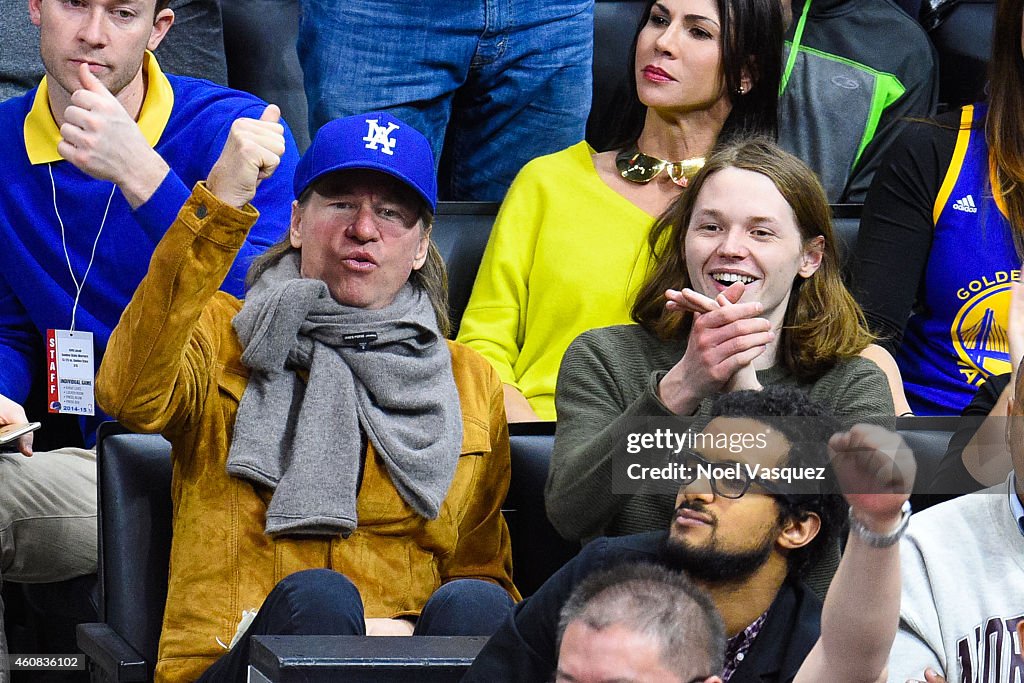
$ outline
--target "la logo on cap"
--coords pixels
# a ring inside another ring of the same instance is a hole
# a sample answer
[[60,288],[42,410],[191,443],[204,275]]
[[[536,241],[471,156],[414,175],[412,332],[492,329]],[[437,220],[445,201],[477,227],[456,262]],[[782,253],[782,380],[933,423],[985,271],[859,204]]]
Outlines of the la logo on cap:
[[368,129],[367,135],[363,139],[366,143],[365,148],[374,150],[378,150],[389,155],[393,155],[396,140],[389,135],[395,130],[401,128],[393,122],[389,122],[386,128],[379,125],[378,119],[367,119]]

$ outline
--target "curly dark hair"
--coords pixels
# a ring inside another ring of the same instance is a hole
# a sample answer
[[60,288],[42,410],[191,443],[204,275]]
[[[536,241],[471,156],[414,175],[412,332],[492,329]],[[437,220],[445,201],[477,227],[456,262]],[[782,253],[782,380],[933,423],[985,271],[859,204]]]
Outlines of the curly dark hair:
[[784,519],[802,520],[812,513],[817,515],[821,522],[820,531],[810,543],[791,552],[787,559],[789,576],[799,578],[806,574],[807,570],[822,560],[830,546],[834,545],[845,526],[848,507],[832,469],[827,444],[832,435],[843,430],[830,409],[810,399],[805,392],[795,387],[774,385],[759,391],[741,391],[723,394],[712,403],[711,412],[712,417],[741,417],[756,420],[782,433],[791,445],[784,465],[791,468],[812,467],[825,467],[825,480],[815,482],[816,491],[812,493],[796,493],[772,494],[779,504]]

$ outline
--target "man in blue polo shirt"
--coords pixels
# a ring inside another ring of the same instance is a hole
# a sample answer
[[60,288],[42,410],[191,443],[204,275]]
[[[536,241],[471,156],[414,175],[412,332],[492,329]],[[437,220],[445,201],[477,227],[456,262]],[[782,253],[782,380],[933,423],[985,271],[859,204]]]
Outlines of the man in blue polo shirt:
[[[167,0],[75,0],[28,0],[30,17],[40,30],[40,50],[46,76],[36,89],[0,104],[0,128],[8,133],[0,152],[0,324],[0,425],[25,421],[25,401],[34,382],[41,382],[45,366],[49,408],[77,414],[85,445],[91,446],[96,425],[102,418],[91,405],[91,368],[97,368],[111,331],[145,272],[153,249],[198,181],[206,177],[238,117],[259,119],[267,106],[255,97],[200,80],[163,74],[152,53],[174,22]],[[91,450],[67,449],[33,455],[31,435],[1,449],[21,451],[0,456],[0,576],[14,581],[49,582],[94,572],[96,563],[95,457]],[[241,295],[247,262],[280,237],[288,225],[291,197],[288,182],[298,155],[290,133],[284,130],[287,143],[282,159],[283,171],[262,184],[254,202],[262,214],[223,285],[224,290]],[[61,383],[61,372],[75,381]]]

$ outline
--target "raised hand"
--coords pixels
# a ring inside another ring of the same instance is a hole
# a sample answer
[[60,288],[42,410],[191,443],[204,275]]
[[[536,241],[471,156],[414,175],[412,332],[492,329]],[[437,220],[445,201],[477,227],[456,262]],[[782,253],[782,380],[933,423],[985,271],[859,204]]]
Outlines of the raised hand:
[[81,63],[78,75],[83,86],[72,94],[71,103],[64,112],[64,122],[60,128],[62,138],[57,147],[57,153],[93,178],[115,182],[133,208],[140,206],[154,193],[170,169],[150,145],[137,125],[117,99],[89,69],[89,64]]
[[[704,311],[694,311],[698,314],[734,304],[739,302],[746,288],[742,283],[736,282],[713,299],[687,288],[679,292],[691,306],[700,306]],[[729,392],[744,390],[759,390],[763,388],[757,378],[753,363],[749,362],[742,366],[738,370],[726,384],[722,391]],[[667,298],[672,302],[671,290],[665,293]],[[665,307],[670,308],[667,302]]]
[[775,337],[768,320],[760,317],[764,306],[759,302],[737,303],[743,292],[743,283],[735,283],[713,300],[691,290],[668,290],[666,307],[670,310],[689,310],[695,313],[683,358],[668,372],[659,385],[659,396],[668,408],[677,414],[691,414],[702,399],[723,391],[761,388],[753,373],[752,361],[762,354]]
[[847,432],[834,435],[829,442],[833,467],[840,485],[855,517],[872,531],[887,533],[895,528],[902,515],[901,508],[910,495],[916,472],[916,464],[913,454],[898,434],[876,425],[857,424]]
[[259,119],[239,118],[233,123],[223,150],[210,172],[207,182],[208,189],[220,199],[231,206],[240,207],[251,201],[260,182],[271,175],[277,168],[285,151],[284,127],[280,122],[280,109],[272,104],[267,106]]

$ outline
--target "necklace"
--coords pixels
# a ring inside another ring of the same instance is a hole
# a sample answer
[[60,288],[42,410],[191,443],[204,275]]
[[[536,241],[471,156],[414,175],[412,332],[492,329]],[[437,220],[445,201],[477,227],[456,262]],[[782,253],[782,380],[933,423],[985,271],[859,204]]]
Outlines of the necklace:
[[691,179],[703,166],[706,158],[702,156],[671,162],[647,155],[639,151],[637,147],[633,146],[618,153],[616,157],[616,165],[622,177],[631,182],[645,184],[651,181],[666,169],[671,180],[680,187],[686,187]]

